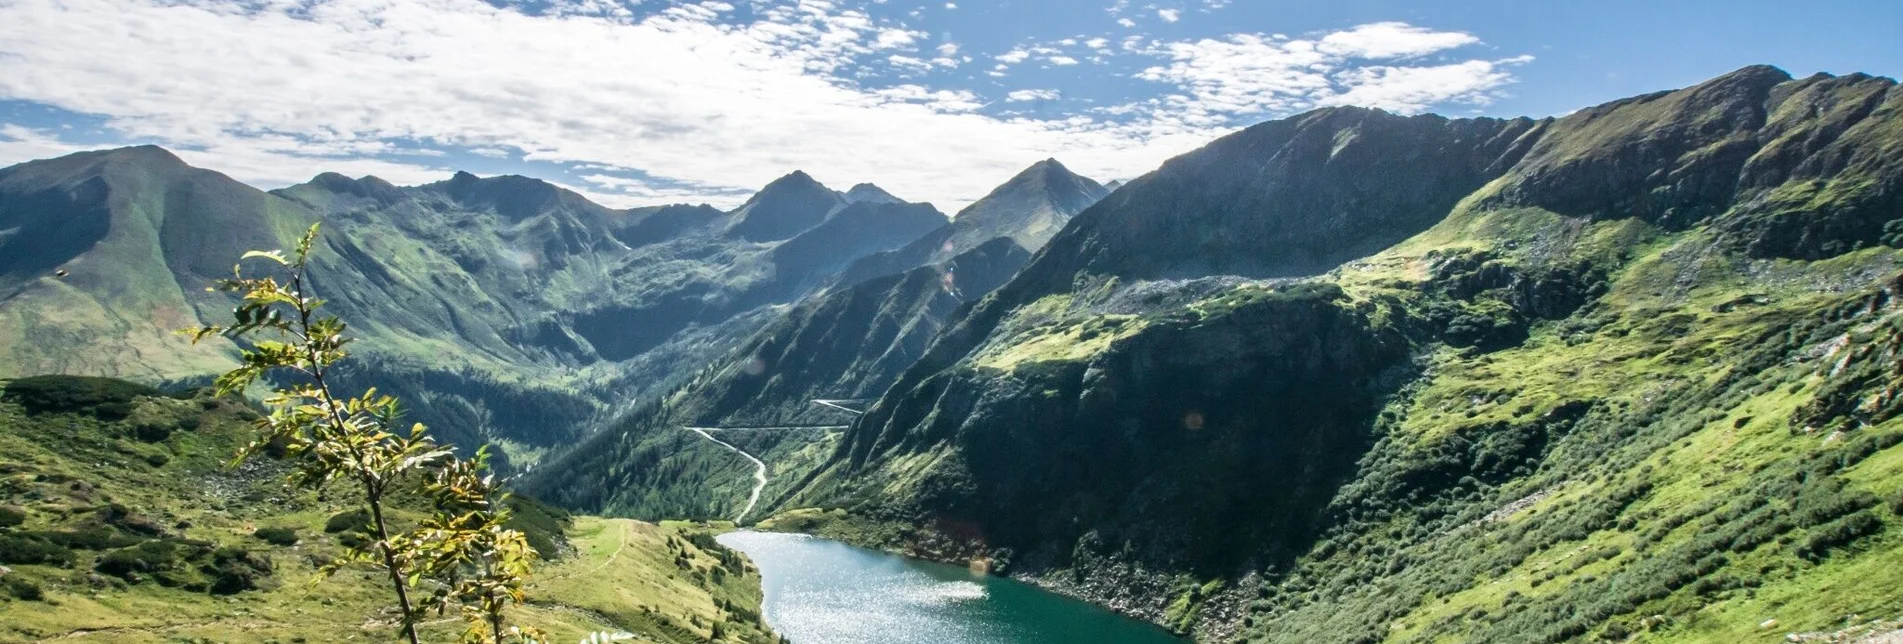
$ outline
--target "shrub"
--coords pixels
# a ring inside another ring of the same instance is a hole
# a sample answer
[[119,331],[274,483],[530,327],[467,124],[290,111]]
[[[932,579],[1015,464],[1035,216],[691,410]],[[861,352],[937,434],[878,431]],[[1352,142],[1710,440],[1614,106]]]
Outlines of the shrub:
[[18,526],[24,523],[26,516],[21,510],[12,507],[0,506],[0,528],[9,528]]
[[1868,512],[1860,512],[1836,520],[1813,529],[1804,543],[1798,550],[1799,555],[1813,560],[1821,558],[1830,550],[1849,544],[1863,537],[1876,533],[1882,529],[1883,523],[1876,517]]
[[69,565],[74,558],[71,550],[60,545],[26,535],[0,534],[0,563],[19,565],[51,565],[60,566]]
[[131,415],[133,408],[131,402],[120,402],[114,401],[100,404],[91,410],[94,415],[102,420],[109,421],[121,421]]
[[204,570],[213,577],[209,589],[212,594],[226,595],[259,588],[259,581],[272,574],[272,567],[268,559],[255,555],[241,548],[225,547],[213,553],[211,562]]
[[158,521],[133,511],[122,504],[113,503],[99,510],[99,518],[108,525],[119,528],[131,533],[149,536],[163,536],[166,531],[164,526]]
[[40,601],[44,599],[43,590],[36,584],[30,581],[12,576],[9,576],[4,582],[7,592],[17,599],[28,601]]
[[96,526],[82,530],[60,531],[38,531],[23,534],[63,547],[76,550],[104,550],[125,547],[138,544],[139,539],[128,536],[103,526]]
[[147,386],[112,378],[59,375],[46,375],[17,379],[7,384],[1,397],[21,405],[30,413],[93,413],[109,420],[116,420],[130,413],[132,400],[140,396],[158,396],[160,391]]
[[368,526],[371,519],[369,511],[362,509],[356,509],[332,515],[325,523],[324,532],[330,534],[359,529]]
[[180,549],[176,544],[161,540],[149,540],[134,546],[112,551],[100,557],[95,565],[95,571],[136,583],[142,579],[141,575],[154,575],[179,568]]
[[273,545],[284,546],[295,545],[299,540],[295,528],[271,527],[264,527],[256,530],[253,536]]
[[143,442],[152,443],[161,442],[170,437],[174,430],[173,426],[166,421],[157,420],[138,423],[134,428],[134,437]]

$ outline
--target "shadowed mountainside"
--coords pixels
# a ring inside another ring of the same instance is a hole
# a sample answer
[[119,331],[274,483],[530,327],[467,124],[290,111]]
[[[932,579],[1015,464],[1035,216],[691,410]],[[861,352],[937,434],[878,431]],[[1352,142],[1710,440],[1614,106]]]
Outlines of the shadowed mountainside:
[[1843,613],[1891,614],[1903,605],[1835,585],[1855,574],[1867,588],[1903,582],[1885,569],[1903,555],[1895,360],[1903,219],[1903,94],[1892,80],[1860,76],[1795,78],[1756,66],[1687,89],[1626,99],[1551,120],[1454,119],[1334,107],[1251,127],[1167,163],[1076,216],[1012,281],[950,321],[928,349],[843,436],[829,461],[779,499],[776,525],[959,562],[975,560],[1210,640],[1345,641],[1621,639],[1638,632],[1692,639],[1748,634],[1769,616],[1791,628],[1838,629]]

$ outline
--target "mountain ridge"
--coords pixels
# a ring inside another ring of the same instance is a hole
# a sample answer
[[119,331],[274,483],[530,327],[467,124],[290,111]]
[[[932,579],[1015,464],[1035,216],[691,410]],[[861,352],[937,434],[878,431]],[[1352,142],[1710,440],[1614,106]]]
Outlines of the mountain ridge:
[[[1821,590],[1842,566],[1869,575],[1902,552],[1894,515],[1876,502],[1903,492],[1887,482],[1903,429],[1892,412],[1859,412],[1834,401],[1855,400],[1885,411],[1902,377],[1884,364],[1900,318],[1890,278],[1903,270],[1896,198],[1903,171],[1888,152],[1903,139],[1903,94],[1890,79],[1789,76],[1755,66],[1682,90],[1624,99],[1555,119],[1451,119],[1332,107],[1250,127],[1168,162],[1077,215],[1010,282],[950,320],[921,357],[844,434],[836,451],[771,500],[772,525],[1007,572],[1212,641],[1569,640],[1657,631],[1663,638],[1750,634],[1767,615],[1824,630],[1844,611],[1903,607]],[[1847,341],[1853,365],[1840,371],[1816,347]],[[1832,510],[1810,514],[1798,494],[1836,499]],[[1563,562],[1575,552],[1593,552],[1591,574]],[[1817,482],[1809,493],[1781,488],[1791,479]]]
[[[839,196],[798,172],[762,189],[751,209],[722,212],[703,205],[612,210],[546,181],[513,175],[481,177],[462,171],[442,181],[400,188],[378,178],[322,173],[303,183],[264,193],[214,172],[193,168],[161,147],[145,146],[34,161],[0,171],[0,293],[1,338],[0,375],[59,372],[140,377],[154,383],[201,378],[229,367],[233,348],[219,340],[194,346],[172,332],[229,314],[230,300],[205,290],[246,250],[284,248],[312,223],[325,224],[310,280],[371,347],[339,372],[348,383],[437,401],[415,412],[449,441],[469,447],[493,441],[506,447],[499,463],[530,463],[609,414],[621,396],[641,398],[674,385],[684,368],[723,353],[769,319],[771,309],[800,298],[838,267],[864,254],[900,246],[945,220],[927,205],[878,203],[832,208]],[[742,238],[759,225],[785,240],[751,241]],[[801,200],[815,195],[824,207],[800,211]]]

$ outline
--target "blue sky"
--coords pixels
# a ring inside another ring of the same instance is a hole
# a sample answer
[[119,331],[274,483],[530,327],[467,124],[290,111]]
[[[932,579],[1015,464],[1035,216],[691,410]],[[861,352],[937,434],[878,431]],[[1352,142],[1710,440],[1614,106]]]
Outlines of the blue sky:
[[615,206],[687,201],[731,206],[774,177],[801,168],[840,190],[864,180],[953,211],[1032,162],[1049,156],[1103,180],[1132,177],[1236,128],[1321,106],[1349,104],[1459,116],[1547,116],[1638,93],[1680,87],[1753,63],[1775,64],[1791,72],[1903,74],[1903,2],[1448,2],[1282,2],[1235,0],[692,0],[541,0],[526,4],[457,0],[10,0],[0,3],[0,164],[131,143],[163,143],[191,162],[269,189],[329,170],[414,184],[444,178],[455,169],[540,176]]

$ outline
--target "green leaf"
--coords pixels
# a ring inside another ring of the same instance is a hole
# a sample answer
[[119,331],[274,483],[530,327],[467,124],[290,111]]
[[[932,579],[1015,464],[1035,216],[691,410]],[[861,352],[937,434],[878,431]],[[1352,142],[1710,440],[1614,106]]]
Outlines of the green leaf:
[[262,251],[256,250],[245,252],[241,257],[240,260],[255,258],[262,258],[269,259],[276,262],[281,265],[288,266],[289,262],[283,255],[281,250]]

